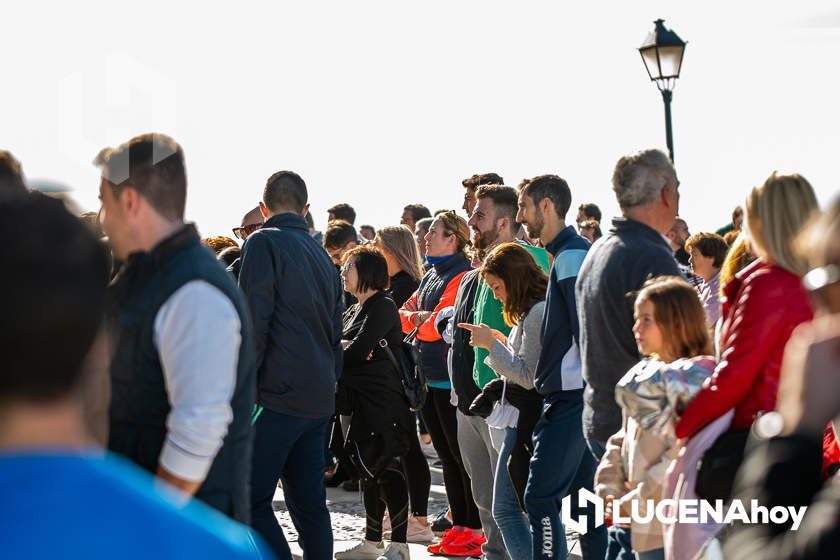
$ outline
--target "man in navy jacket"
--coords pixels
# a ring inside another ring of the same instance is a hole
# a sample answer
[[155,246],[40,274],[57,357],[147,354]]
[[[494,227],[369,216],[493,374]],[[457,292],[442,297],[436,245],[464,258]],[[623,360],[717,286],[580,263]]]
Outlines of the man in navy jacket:
[[239,284],[245,294],[254,321],[258,371],[258,388],[251,487],[252,525],[271,545],[279,559],[292,559],[289,547],[272,509],[272,500],[278,481],[282,480],[288,510],[299,532],[300,543],[306,557],[319,560],[332,558],[332,534],[323,481],[323,449],[327,428],[335,407],[335,389],[342,367],[342,330],[343,292],[338,274],[323,248],[311,237],[304,217],[308,210],[306,185],[298,175],[289,171],[281,171],[268,178],[260,208],[266,219],[263,227],[249,236],[243,248]]
[[524,499],[532,530],[534,559],[567,559],[565,529],[560,514],[561,500],[568,494],[571,498],[571,512],[574,519],[584,514],[590,522],[580,540],[584,560],[605,558],[607,538],[605,526],[594,526],[595,510],[578,498],[581,488],[592,492],[595,467],[594,457],[587,450],[582,428],[584,382],[581,370],[575,282],[590,246],[589,241],[577,234],[573,226],[566,226],[565,219],[571,204],[571,192],[566,181],[555,175],[541,175],[520,185],[518,221],[524,224],[530,238],[539,238],[553,259],[549,277],[541,335],[542,349],[535,373],[535,387],[543,399],[542,411],[533,433],[534,448]]

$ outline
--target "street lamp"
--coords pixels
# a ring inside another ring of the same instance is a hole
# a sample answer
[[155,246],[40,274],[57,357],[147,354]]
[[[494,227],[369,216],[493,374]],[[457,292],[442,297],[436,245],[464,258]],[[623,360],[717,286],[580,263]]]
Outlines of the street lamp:
[[679,76],[686,43],[672,31],[664,27],[662,18],[655,22],[655,29],[649,33],[639,51],[651,80],[655,82],[662,95],[665,108],[666,132],[666,140],[671,161],[674,162],[674,157],[670,107],[673,89],[676,80]]

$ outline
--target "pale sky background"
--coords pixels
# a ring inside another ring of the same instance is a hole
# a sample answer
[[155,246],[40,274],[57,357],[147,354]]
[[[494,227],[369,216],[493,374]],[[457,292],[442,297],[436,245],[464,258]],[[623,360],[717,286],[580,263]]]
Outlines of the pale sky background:
[[688,42],[681,76],[674,91],[673,112],[676,165],[682,186],[681,213],[693,231],[712,230],[728,222],[731,209],[773,170],[801,172],[811,181],[823,206],[840,191],[840,7],[836,2],[744,1],[527,2],[431,1],[412,4],[392,1],[227,3],[221,8],[181,2],[144,2],[133,7],[113,2],[15,2],[4,7],[0,145],[20,158],[28,178],[58,180],[69,185],[83,209],[97,210],[98,172],[90,163],[100,148],[149,130],[172,134],[185,149],[189,178],[187,218],[197,222],[202,235],[226,234],[258,200],[268,175],[283,168],[298,171],[307,183],[317,227],[324,229],[327,206],[348,201],[358,210],[357,224],[396,225],[405,203],[422,202],[432,210],[461,207],[461,179],[477,172],[497,171],[514,187],[524,177],[554,172],[568,179],[574,203],[597,202],[607,217],[619,213],[609,185],[613,166],[620,155],[665,144],[662,96],[648,78],[637,50],[658,17]]

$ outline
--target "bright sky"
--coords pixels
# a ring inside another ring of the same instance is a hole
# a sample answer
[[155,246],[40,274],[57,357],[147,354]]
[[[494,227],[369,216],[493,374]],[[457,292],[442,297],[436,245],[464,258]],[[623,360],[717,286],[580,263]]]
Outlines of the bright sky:
[[258,200],[267,177],[279,169],[295,169],[307,181],[315,224],[322,230],[329,205],[349,201],[358,210],[357,224],[396,225],[405,203],[422,202],[432,210],[461,207],[461,179],[477,172],[497,171],[514,187],[524,177],[554,172],[568,179],[574,203],[597,202],[608,216],[618,214],[609,179],[618,156],[649,147],[665,148],[662,97],[648,78],[637,50],[657,17],[688,42],[681,76],[674,91],[673,112],[676,164],[682,187],[681,213],[693,231],[712,230],[728,222],[730,210],[773,170],[798,171],[810,179],[823,205],[840,191],[837,160],[840,155],[840,9],[827,2],[754,1],[516,2],[434,0],[411,5],[395,1],[232,3],[216,8],[181,2],[143,2],[130,12],[112,2],[16,2],[4,8],[2,102],[0,106],[0,145],[20,158],[28,178],[57,180],[69,184],[82,208],[97,209],[98,171],[89,163],[100,149],[149,130],[169,133],[185,148],[189,177],[187,216],[206,235],[227,233]]

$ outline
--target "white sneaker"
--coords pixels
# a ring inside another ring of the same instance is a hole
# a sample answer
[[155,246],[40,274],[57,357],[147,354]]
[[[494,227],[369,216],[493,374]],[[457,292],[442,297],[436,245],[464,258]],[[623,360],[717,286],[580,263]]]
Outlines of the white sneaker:
[[386,552],[383,542],[373,542],[364,539],[354,547],[345,551],[336,553],[335,560],[377,560],[382,554]]
[[382,555],[375,560],[410,560],[410,554],[408,545],[405,543],[400,543],[390,542]]
[[406,541],[410,543],[430,544],[435,541],[435,536],[430,526],[426,523],[422,523],[414,516],[408,518],[407,535]]

